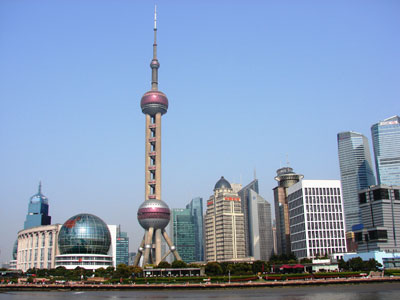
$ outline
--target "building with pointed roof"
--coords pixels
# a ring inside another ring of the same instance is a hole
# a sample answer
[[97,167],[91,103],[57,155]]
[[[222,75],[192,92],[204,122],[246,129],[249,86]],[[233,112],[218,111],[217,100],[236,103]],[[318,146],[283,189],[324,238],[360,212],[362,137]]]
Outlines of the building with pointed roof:
[[49,210],[48,198],[43,195],[41,190],[42,186],[40,181],[38,188],[38,192],[30,198],[28,209],[28,213],[25,220],[24,225],[24,229],[28,229],[34,227],[44,225],[51,225],[51,218],[48,214]]

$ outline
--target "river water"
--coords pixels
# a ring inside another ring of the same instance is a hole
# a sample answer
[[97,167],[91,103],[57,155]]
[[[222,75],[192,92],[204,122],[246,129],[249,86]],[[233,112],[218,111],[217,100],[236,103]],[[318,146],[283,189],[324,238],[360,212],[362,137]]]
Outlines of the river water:
[[201,290],[197,289],[161,290],[141,290],[119,291],[60,291],[38,292],[22,291],[24,292],[0,292],[0,300],[62,300],[77,299],[86,300],[119,299],[191,299],[244,299],[248,300],[255,299],[286,300],[392,300],[396,300],[400,299],[400,283],[370,283],[368,284],[338,285],[316,286],[282,287],[245,288],[225,289],[217,289]]

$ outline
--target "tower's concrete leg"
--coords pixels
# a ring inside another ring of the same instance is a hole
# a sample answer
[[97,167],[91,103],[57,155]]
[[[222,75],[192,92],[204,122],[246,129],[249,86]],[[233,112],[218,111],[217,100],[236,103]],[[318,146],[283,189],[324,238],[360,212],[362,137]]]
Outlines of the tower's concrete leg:
[[143,266],[144,266],[149,263],[149,258],[152,246],[152,242],[154,229],[155,228],[151,227],[146,231],[145,243],[144,247],[145,247],[144,253]]
[[161,261],[161,229],[156,229],[155,234],[155,264],[158,265]]
[[172,242],[169,237],[166,231],[165,230],[164,228],[162,231],[163,236],[167,243],[171,251],[172,251],[174,255],[176,260],[182,260],[182,259],[176,250],[176,248],[172,243]]
[[145,235],[144,235],[139,248],[138,251],[138,252],[133,263],[134,266],[138,266],[140,261],[140,259],[142,255],[142,250],[139,250],[144,247],[145,241]]

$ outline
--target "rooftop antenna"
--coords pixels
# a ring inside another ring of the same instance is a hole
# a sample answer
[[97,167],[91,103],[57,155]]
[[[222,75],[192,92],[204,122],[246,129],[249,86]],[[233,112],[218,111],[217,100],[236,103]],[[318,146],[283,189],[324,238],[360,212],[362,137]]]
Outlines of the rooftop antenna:
[[286,154],[286,159],[287,167],[291,166],[290,165],[288,157],[288,154]]
[[254,166],[254,180],[258,179],[257,178],[256,173],[256,168]]
[[42,185],[41,181],[39,181],[38,192],[38,194],[41,194],[41,189]]

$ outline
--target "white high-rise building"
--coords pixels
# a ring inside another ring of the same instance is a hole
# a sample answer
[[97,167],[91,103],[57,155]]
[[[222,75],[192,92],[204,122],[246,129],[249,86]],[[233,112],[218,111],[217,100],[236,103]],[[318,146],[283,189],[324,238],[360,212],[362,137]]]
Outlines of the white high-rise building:
[[339,180],[302,180],[288,188],[288,200],[290,229],[291,249],[294,254],[300,259],[346,252],[345,225],[341,188],[341,184]]

